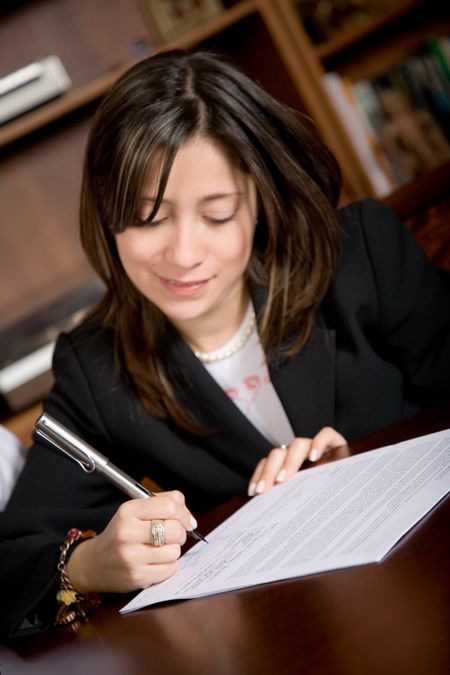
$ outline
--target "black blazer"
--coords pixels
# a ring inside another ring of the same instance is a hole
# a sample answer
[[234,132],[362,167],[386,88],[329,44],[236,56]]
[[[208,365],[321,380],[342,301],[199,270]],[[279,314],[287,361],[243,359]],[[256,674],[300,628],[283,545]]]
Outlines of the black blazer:
[[[332,425],[350,440],[450,397],[449,275],[431,266],[411,234],[387,208],[370,199],[344,208],[341,214],[343,233],[341,258],[335,279],[321,307],[312,336],[302,352],[280,365],[268,364],[272,380],[297,436],[312,436],[325,425]],[[138,480],[147,474],[165,489],[178,488],[185,493],[188,506],[196,513],[245,490],[256,463],[271,450],[271,443],[259,433],[214,381],[181,338],[173,348],[173,356],[183,363],[189,381],[179,394],[198,417],[218,431],[211,437],[200,439],[179,430],[172,423],[150,417],[113,365],[113,335],[94,318],[58,340],[54,358],[55,385],[45,404],[45,409],[88,441]],[[0,592],[7,607],[0,624],[2,631],[37,629],[48,619],[41,603],[39,618],[31,611],[55,584],[58,547],[70,527],[102,529],[124,496],[102,479],[84,474],[75,463],[37,443],[34,447],[5,513],[0,514]],[[264,300],[260,291],[252,294],[257,311]]]

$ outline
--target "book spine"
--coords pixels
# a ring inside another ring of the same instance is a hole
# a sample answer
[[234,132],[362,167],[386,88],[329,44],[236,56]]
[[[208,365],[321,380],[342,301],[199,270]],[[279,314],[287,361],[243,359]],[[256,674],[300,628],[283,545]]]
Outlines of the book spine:
[[439,67],[447,81],[450,83],[450,50],[449,52],[448,59],[445,51],[445,47],[443,45],[443,39],[437,37],[433,35],[428,37],[427,42],[431,52],[435,57]]
[[448,65],[449,71],[450,69],[450,36],[444,36],[437,39],[440,51],[445,59],[445,60]]
[[351,84],[354,99],[367,128],[373,149],[375,155],[379,164],[391,185],[391,189],[397,188],[402,181],[397,175],[394,167],[393,167],[383,142],[383,129],[386,122],[386,116],[382,106],[374,84],[371,80],[360,80]]
[[350,81],[335,72],[329,72],[324,75],[323,82],[329,96],[356,151],[370,181],[375,195],[381,198],[391,192],[397,186],[381,165],[377,155],[377,140],[361,113],[352,92],[352,86]]
[[423,47],[405,61],[405,68],[410,71],[410,85],[413,92],[415,101],[422,109],[426,109],[433,117],[447,139],[450,139],[450,83],[443,70],[440,61],[428,43]]
[[427,50],[422,50],[409,57],[406,61],[389,70],[374,83],[386,114],[386,122],[382,134],[386,150],[400,182],[405,183],[421,173],[435,168],[450,158],[450,145],[443,128],[445,121],[446,92],[436,71],[436,65]]

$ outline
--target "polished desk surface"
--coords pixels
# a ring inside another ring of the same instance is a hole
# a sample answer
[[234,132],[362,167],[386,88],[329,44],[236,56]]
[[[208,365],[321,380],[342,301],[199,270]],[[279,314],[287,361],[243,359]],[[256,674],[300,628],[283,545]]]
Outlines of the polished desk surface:
[[[168,603],[121,616],[118,612],[125,599],[111,600],[97,611],[76,632],[68,627],[55,628],[40,636],[0,645],[0,675],[34,674],[157,675],[323,675],[437,675],[450,673],[450,503],[448,496],[405,536],[381,563],[333,571],[199,599]],[[350,445],[351,452],[356,453],[449,427],[450,406],[442,406],[386,428]],[[246,500],[236,499],[199,518],[200,530],[207,533]]]

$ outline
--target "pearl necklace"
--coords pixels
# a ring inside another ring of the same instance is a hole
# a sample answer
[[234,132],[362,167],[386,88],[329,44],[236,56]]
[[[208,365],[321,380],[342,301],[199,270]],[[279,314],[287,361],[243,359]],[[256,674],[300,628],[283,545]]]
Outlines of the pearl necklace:
[[202,363],[209,363],[223,360],[230,357],[241,349],[246,344],[252,333],[255,326],[255,314],[252,310],[252,313],[245,331],[239,341],[234,344],[233,346],[226,350],[222,351],[202,352],[194,350],[195,355]]

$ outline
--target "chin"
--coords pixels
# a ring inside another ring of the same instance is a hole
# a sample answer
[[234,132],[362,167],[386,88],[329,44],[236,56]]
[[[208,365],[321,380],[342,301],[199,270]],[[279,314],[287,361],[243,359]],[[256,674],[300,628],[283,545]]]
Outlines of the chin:
[[168,320],[174,323],[181,322],[187,322],[196,320],[208,313],[208,309],[203,309],[185,308],[179,309],[181,308],[166,307],[159,305],[160,311],[166,316]]

